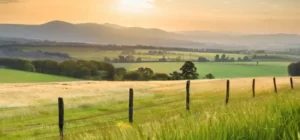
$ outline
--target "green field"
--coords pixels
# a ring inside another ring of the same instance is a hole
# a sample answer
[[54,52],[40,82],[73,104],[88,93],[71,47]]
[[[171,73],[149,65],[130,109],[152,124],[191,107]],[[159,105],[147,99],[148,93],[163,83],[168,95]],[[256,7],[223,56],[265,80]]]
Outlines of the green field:
[[[25,87],[18,85],[13,85],[19,88],[11,89],[12,85],[0,85],[0,89],[6,89],[7,96],[0,94],[0,106],[10,100],[10,104],[29,101],[27,106],[0,108],[0,140],[12,139],[16,140],[21,139],[29,139],[54,140],[59,139],[59,134],[57,122],[57,96],[64,96],[65,115],[64,140],[114,140],[118,139],[131,140],[168,140],[172,139],[185,140],[218,140],[231,139],[268,140],[280,139],[281,140],[296,140],[299,138],[300,126],[300,114],[299,110],[300,102],[300,78],[294,78],[295,90],[289,88],[289,77],[277,78],[279,94],[275,94],[273,88],[272,78],[257,78],[256,98],[252,98],[251,85],[252,79],[231,79],[231,90],[229,104],[225,106],[225,80],[199,81],[191,81],[191,99],[190,110],[186,112],[185,105],[185,81],[161,82],[85,82],[42,85],[30,84]],[[135,97],[134,102],[134,121],[132,124],[128,123],[128,87],[134,88]],[[34,96],[31,90],[44,90],[44,92],[38,96]],[[17,95],[17,89],[23,97],[14,97]],[[42,102],[38,100],[44,97],[47,99]],[[31,104],[36,100],[37,104]]]
[[0,71],[0,83],[22,83],[39,82],[60,82],[71,81],[75,81],[76,79],[64,77],[51,75],[43,74],[28,72],[20,71],[16,70],[6,69],[1,68]]
[[[273,76],[288,76],[287,66],[291,63],[287,62],[261,62],[257,67],[256,62],[244,62],[238,63],[240,62],[232,63],[217,63],[211,62],[213,63],[195,63],[196,66],[199,74],[200,74],[200,78],[207,74],[211,73],[217,78],[227,78],[250,77]],[[154,72],[163,73],[170,73],[174,71],[179,71],[180,68],[183,64],[183,62],[168,62],[164,63],[118,63],[114,64],[116,68],[117,67],[123,67],[127,69],[128,70],[136,70],[140,67],[148,67],[154,70]]]

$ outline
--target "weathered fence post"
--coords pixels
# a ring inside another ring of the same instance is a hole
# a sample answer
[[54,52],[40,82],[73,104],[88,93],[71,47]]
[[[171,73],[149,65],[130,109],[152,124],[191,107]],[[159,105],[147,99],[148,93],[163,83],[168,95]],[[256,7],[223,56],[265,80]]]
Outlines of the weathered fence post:
[[227,80],[226,89],[226,104],[230,103],[229,102],[230,86],[230,82],[231,81]]
[[253,97],[255,97],[255,79],[253,79],[252,85]]
[[277,93],[277,89],[276,78],[274,76],[273,80],[275,93]]
[[133,121],[133,96],[134,98],[133,94],[133,90],[131,87],[129,90],[129,122],[132,123]]
[[60,134],[60,138],[63,139],[63,134],[64,120],[64,105],[63,98],[59,97],[61,98],[58,98],[58,115],[59,113],[58,118],[58,122]]
[[188,80],[186,84],[186,110],[190,110],[190,80]]
[[291,76],[290,79],[291,89],[294,89],[293,80],[293,78]]

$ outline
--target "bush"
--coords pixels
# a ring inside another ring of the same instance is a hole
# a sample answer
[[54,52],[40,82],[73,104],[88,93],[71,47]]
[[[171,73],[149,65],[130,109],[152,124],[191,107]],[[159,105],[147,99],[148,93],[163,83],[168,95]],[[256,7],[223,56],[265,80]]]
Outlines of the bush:
[[170,79],[168,75],[164,73],[157,73],[153,75],[153,80],[169,80]]
[[300,61],[296,63],[291,63],[288,67],[288,72],[290,76],[300,76]]
[[206,77],[204,78],[209,79],[214,79],[215,77],[210,73],[204,76]]
[[137,80],[135,81],[142,80],[142,76],[143,78],[142,74],[136,71],[132,71],[127,73],[124,75],[124,80],[129,80],[134,81]]

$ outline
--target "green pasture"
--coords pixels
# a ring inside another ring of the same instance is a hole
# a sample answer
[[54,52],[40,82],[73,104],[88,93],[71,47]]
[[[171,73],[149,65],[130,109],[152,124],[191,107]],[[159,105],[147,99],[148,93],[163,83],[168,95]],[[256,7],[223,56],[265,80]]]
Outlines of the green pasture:
[[75,81],[76,79],[64,77],[51,75],[43,74],[28,72],[20,71],[16,70],[6,69],[1,68],[0,71],[0,83],[23,83],[40,82],[58,82],[71,81]]
[[[207,63],[195,63],[197,70],[201,77],[209,73],[211,73],[217,78],[227,78],[250,77],[255,77],[276,76],[288,76],[288,73],[287,66],[291,63],[287,62],[262,62],[257,65],[256,62],[244,62],[226,63],[222,63],[211,62]],[[123,67],[127,69],[128,70],[136,70],[140,67],[146,67],[150,68],[154,70],[154,72],[161,73],[170,73],[174,71],[179,71],[179,70],[184,63],[182,62],[167,62],[165,63],[114,63],[115,67]]]

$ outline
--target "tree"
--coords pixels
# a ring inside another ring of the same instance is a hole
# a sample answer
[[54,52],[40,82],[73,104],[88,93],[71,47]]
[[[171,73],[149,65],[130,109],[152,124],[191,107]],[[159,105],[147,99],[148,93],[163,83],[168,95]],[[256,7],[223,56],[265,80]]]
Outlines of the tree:
[[201,57],[198,57],[198,62],[209,62],[209,60],[207,58],[203,57],[199,56]]
[[249,57],[248,56],[244,56],[243,61],[250,61]]
[[141,73],[140,73],[136,71],[132,71],[127,73],[124,75],[124,80],[141,80],[142,78],[142,77]]
[[288,67],[288,72],[290,76],[300,76],[300,60],[299,62],[293,63],[291,63]]
[[24,65],[24,69],[25,71],[34,72],[36,71],[34,65],[31,63],[30,62],[26,62]]
[[142,75],[142,79],[145,80],[151,80],[154,73],[152,69],[146,67],[146,68],[141,67],[136,71]]
[[220,57],[218,53],[215,57],[215,61],[218,62],[220,61]]
[[221,57],[221,61],[225,62],[226,60],[226,55],[224,53]]
[[241,57],[238,57],[238,60],[239,62],[242,61]]
[[189,61],[187,61],[180,69],[182,71],[181,73],[184,79],[198,79],[199,75],[197,72],[197,68],[195,66],[193,62]]
[[210,73],[206,75],[205,78],[208,79],[214,79],[215,77]]
[[123,80],[124,80],[124,77],[127,71],[124,67],[120,68],[116,68],[115,71],[114,80],[120,80],[118,81]]
[[142,62],[142,58],[140,57],[138,57],[136,61],[137,62]]
[[180,72],[175,71],[172,73],[170,73],[172,81],[173,80],[182,80],[183,78]]
[[157,73],[153,75],[153,80],[168,80],[169,78],[169,76],[167,74],[163,73]]

